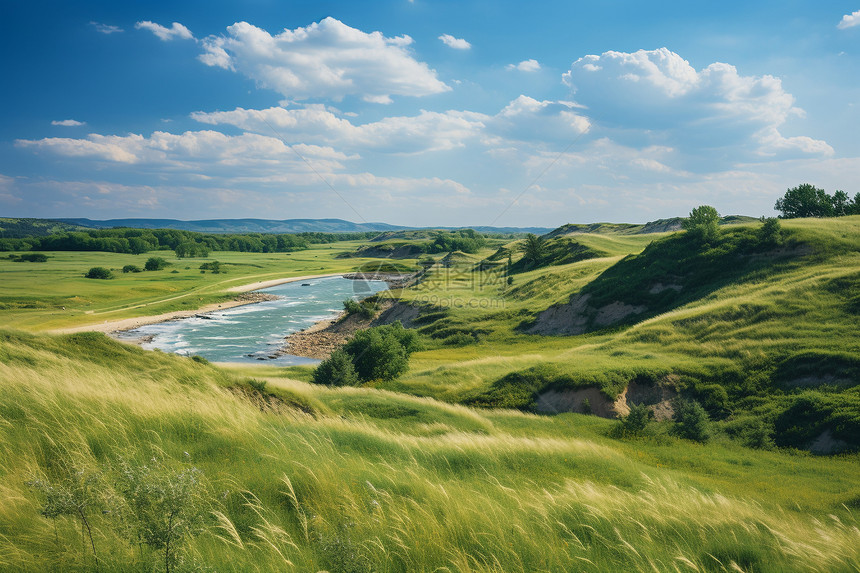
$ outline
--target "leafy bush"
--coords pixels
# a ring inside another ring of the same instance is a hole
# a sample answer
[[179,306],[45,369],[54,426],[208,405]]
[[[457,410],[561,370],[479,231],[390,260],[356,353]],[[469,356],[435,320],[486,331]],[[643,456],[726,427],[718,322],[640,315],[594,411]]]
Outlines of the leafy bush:
[[47,262],[48,258],[44,253],[24,253],[14,259],[17,262]]
[[355,386],[360,382],[351,358],[347,353],[342,350],[335,350],[328,359],[324,361],[314,370],[312,378],[312,383],[335,386]]
[[147,271],[157,271],[163,269],[170,264],[164,259],[160,257],[149,257],[146,262],[144,268]]
[[166,573],[170,572],[177,559],[177,553],[183,541],[202,533],[205,519],[209,512],[208,491],[201,471],[196,468],[175,469],[167,467],[154,457],[147,465],[135,465],[121,460],[117,469],[119,485],[126,502],[131,524],[130,539],[133,544],[142,542],[155,551],[162,551]]
[[671,430],[671,433],[682,438],[703,443],[707,442],[712,436],[711,422],[705,409],[696,401],[678,397],[673,402],[674,415],[673,416],[674,424]]
[[408,369],[408,356],[417,349],[419,345],[417,333],[411,330],[404,329],[399,321],[392,324],[359,331],[344,347],[344,351],[350,358],[358,376],[362,381],[379,380],[391,380],[398,377]]
[[762,244],[779,245],[782,241],[782,229],[778,219],[773,217],[766,218],[762,217],[762,227],[759,228],[758,233],[759,240]]
[[109,279],[113,278],[113,275],[109,269],[102,267],[93,267],[85,274],[85,278],[96,279]]
[[643,435],[648,426],[654,418],[654,413],[646,404],[635,404],[630,407],[629,414],[619,419],[618,423],[611,433],[616,437],[631,437]]
[[371,301],[367,300],[359,302],[349,299],[343,300],[344,311],[349,315],[357,314],[366,319],[372,318],[378,309],[378,305]]
[[141,268],[135,265],[131,264],[123,266],[122,271],[124,273],[137,273],[142,272]]
[[220,262],[216,260],[208,262],[203,263],[198,267],[203,273],[207,270],[211,271],[214,274],[219,274],[224,271],[222,271]]

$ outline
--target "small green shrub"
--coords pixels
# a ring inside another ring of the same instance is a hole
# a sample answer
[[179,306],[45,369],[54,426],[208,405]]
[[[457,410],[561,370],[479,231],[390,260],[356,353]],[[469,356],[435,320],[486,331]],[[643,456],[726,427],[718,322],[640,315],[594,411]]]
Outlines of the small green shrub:
[[358,385],[359,379],[352,361],[351,357],[342,350],[335,350],[332,354],[315,369],[312,378],[312,383],[335,386],[353,386]]
[[142,272],[142,269],[136,265],[131,264],[123,266],[122,271],[124,273],[137,273]]
[[17,262],[47,262],[48,258],[46,254],[40,253],[25,253],[13,259]]
[[631,406],[628,415],[621,417],[612,432],[614,437],[634,437],[643,435],[654,418],[654,413],[646,404],[636,404]]
[[170,264],[164,259],[160,257],[149,257],[144,266],[145,271],[157,271],[163,269]]
[[109,269],[102,267],[93,267],[85,274],[85,278],[94,279],[102,279],[104,280],[113,278],[113,275]]
[[712,432],[711,423],[707,413],[700,403],[694,400],[689,400],[678,397],[673,402],[674,415],[673,416],[674,424],[671,430],[672,434],[682,438],[703,443],[709,441],[712,436]]

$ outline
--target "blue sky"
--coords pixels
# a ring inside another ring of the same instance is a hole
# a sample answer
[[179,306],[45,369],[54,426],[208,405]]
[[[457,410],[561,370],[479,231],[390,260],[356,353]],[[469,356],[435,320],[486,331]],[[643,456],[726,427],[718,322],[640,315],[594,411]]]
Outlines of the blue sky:
[[808,181],[830,191],[860,192],[860,2],[543,2],[418,0],[315,2],[34,2],[5,1],[0,12],[0,56],[4,79],[0,128],[0,215],[30,217],[286,218],[329,217],[410,225],[558,225],[568,222],[640,222],[685,214],[696,205],[711,204],[724,214],[770,215],[774,201],[789,187]]

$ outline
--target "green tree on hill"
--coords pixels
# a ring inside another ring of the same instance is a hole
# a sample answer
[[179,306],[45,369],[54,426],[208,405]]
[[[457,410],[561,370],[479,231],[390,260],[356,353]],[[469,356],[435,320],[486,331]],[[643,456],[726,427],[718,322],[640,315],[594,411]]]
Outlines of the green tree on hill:
[[683,229],[692,234],[696,235],[705,240],[711,239],[717,236],[719,229],[718,225],[720,218],[718,211],[713,206],[704,205],[693,209],[688,218],[683,220],[681,224]]
[[822,217],[832,216],[834,211],[832,201],[828,194],[822,189],[807,183],[787,190],[784,196],[776,201],[774,209],[782,213],[781,218]]
[[535,264],[539,263],[546,253],[546,246],[544,238],[530,233],[526,237],[523,247],[523,258],[530,263]]

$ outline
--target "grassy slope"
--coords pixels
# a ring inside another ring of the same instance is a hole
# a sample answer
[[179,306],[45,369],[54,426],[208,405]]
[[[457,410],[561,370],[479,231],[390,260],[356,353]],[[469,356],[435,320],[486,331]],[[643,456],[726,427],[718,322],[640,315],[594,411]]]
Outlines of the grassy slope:
[[[90,334],[55,337],[0,333],[0,569],[20,571],[84,571],[94,567],[90,550],[82,550],[80,526],[65,516],[53,523],[39,515],[40,497],[24,483],[37,475],[55,475],[57,458],[74,457],[80,466],[102,469],[111,485],[109,466],[120,456],[142,465],[155,455],[181,468],[192,464],[203,471],[211,511],[208,531],[185,546],[183,564],[226,571],[269,570],[320,571],[629,571],[676,570],[741,571],[851,571],[860,566],[860,537],[856,512],[860,497],[855,458],[820,459],[748,450],[725,443],[703,447],[671,439],[622,443],[605,437],[610,421],[577,415],[542,418],[516,412],[482,411],[370,389],[325,389],[290,380],[271,379],[267,386],[283,405],[263,412],[247,399],[223,390],[247,380],[240,375],[180,357],[142,351]],[[157,556],[124,540],[116,517],[96,511],[91,516],[102,571],[151,569]]]
[[[856,331],[856,310],[852,311],[852,296],[857,296],[856,276],[860,263],[860,217],[849,217],[836,220],[784,222],[784,227],[814,249],[812,253],[784,265],[744,277],[738,282],[722,285],[700,298],[626,329],[604,331],[578,337],[552,337],[519,335],[515,329],[537,311],[567,298],[593,281],[633,248],[611,237],[576,236],[581,242],[594,241],[594,247],[609,250],[607,239],[616,242],[615,257],[546,268],[516,276],[513,286],[507,289],[497,283],[488,286],[440,269],[440,277],[415,292],[406,292],[403,297],[420,301],[454,302],[445,321],[451,325],[484,333],[479,344],[457,348],[438,346],[414,355],[411,373],[395,385],[399,389],[459,402],[509,372],[544,363],[556,363],[563,369],[600,383],[601,373],[639,368],[674,369],[722,376],[726,368],[736,373],[753,364],[776,369],[778,360],[803,351],[847,354],[860,352]],[[634,247],[641,251],[651,238],[625,237],[621,240],[641,239]]]

